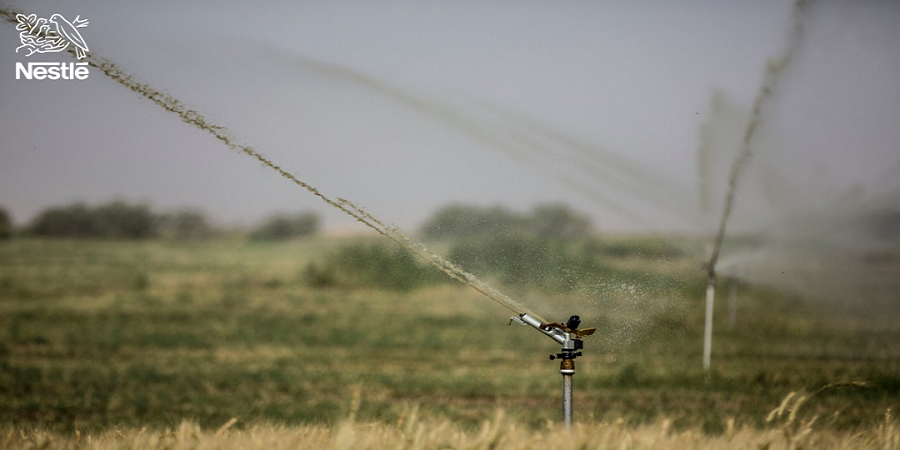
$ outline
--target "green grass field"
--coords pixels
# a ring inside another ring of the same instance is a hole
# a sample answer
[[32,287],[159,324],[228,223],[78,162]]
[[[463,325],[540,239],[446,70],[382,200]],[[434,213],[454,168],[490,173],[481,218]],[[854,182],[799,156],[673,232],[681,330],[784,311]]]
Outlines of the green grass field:
[[[410,289],[387,289],[337,283],[321,286],[308,280],[308,263],[321,261],[354,238],[323,238],[283,243],[265,243],[223,239],[199,242],[148,241],[136,242],[36,240],[21,238],[0,243],[0,428],[7,437],[27,429],[67,435],[126,429],[174,430],[188,421],[199,429],[214,430],[236,417],[233,432],[264,426],[333,428],[347,422],[395,425],[414,410],[418,416],[473,431],[502,411],[504,419],[535,431],[561,421],[559,364],[546,357],[558,351],[555,343],[531,329],[507,322],[511,312],[461,284],[437,282]],[[666,430],[697,432],[712,439],[738,427],[765,430],[787,419],[769,414],[793,391],[806,396],[793,411],[793,418],[820,432],[854,433],[886,426],[886,411],[900,409],[900,303],[870,305],[865,297],[839,302],[808,298],[761,287],[739,285],[737,322],[729,327],[726,300],[717,301],[712,372],[701,370],[704,276],[700,252],[658,252],[652,239],[601,240],[594,250],[603,254],[607,277],[565,292],[547,292],[533,287],[504,286],[500,289],[552,321],[578,314],[599,332],[585,340],[585,356],[576,360],[575,419],[584,427],[618,423],[634,429],[666,423]],[[898,257],[882,258],[889,276],[899,278]]]

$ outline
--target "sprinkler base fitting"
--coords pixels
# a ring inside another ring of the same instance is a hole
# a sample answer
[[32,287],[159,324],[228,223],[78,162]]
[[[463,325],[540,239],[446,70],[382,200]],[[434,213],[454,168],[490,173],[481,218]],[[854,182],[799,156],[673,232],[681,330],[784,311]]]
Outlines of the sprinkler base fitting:
[[[579,351],[577,352],[573,350],[563,349],[561,352],[555,355],[550,355],[549,358],[551,360],[560,359],[564,361],[570,361],[580,356],[583,356],[582,352]],[[583,349],[583,342],[580,340],[575,340],[576,349]]]

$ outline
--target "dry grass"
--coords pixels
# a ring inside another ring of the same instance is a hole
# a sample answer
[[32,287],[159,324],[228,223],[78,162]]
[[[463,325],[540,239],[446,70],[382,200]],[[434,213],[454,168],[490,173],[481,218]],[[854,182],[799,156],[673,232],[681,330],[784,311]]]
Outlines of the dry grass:
[[10,428],[0,431],[0,447],[12,450],[43,449],[113,450],[120,449],[165,449],[170,450],[201,449],[318,449],[540,449],[564,447],[583,449],[789,449],[813,448],[825,450],[834,449],[870,449],[887,450],[900,448],[900,434],[897,420],[887,411],[881,424],[871,429],[849,432],[815,429],[815,420],[795,421],[792,412],[802,404],[802,396],[790,395],[770,416],[771,427],[761,430],[750,427],[737,427],[733,419],[729,421],[725,432],[717,436],[710,436],[699,429],[674,431],[668,419],[636,427],[626,425],[624,420],[586,425],[577,423],[570,432],[553,423],[536,430],[508,419],[502,411],[476,429],[466,430],[446,419],[436,420],[420,418],[416,408],[412,408],[393,425],[378,423],[358,423],[350,418],[332,427],[312,426],[251,425],[240,429],[239,422],[233,419],[217,429],[203,429],[195,423],[186,421],[173,429],[158,430],[114,429],[97,434],[60,434],[38,429],[27,430]]

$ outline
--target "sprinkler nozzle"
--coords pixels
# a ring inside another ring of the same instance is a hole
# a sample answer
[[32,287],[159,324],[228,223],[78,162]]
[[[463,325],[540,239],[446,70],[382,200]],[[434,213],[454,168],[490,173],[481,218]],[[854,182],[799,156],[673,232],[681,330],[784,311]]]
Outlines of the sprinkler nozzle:
[[519,317],[511,316],[511,321],[515,321],[521,324],[531,326],[559,343],[565,347],[566,342],[570,340],[569,333],[562,329],[551,324],[545,324],[538,319],[526,313],[521,313]]

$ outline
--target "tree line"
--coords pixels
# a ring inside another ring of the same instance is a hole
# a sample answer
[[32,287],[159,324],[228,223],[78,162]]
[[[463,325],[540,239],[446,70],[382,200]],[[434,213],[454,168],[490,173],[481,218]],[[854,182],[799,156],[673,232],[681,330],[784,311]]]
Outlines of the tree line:
[[[180,239],[205,239],[220,234],[201,211],[189,209],[159,213],[144,204],[113,201],[94,206],[79,202],[45,209],[23,227],[16,229],[7,211],[0,206],[0,239],[7,239],[15,235],[42,237],[139,240],[162,237]],[[484,207],[465,205],[451,205],[438,209],[419,231],[424,238],[430,240],[468,240],[481,237],[493,240],[500,236],[528,236],[537,239],[564,239],[583,238],[590,233],[591,225],[588,219],[565,206],[552,204],[538,206],[528,213],[518,213],[500,206]],[[269,217],[245,233],[252,240],[284,240],[313,235],[319,231],[320,220],[316,214],[309,212],[301,212],[293,214],[278,214]]]
[[[8,239],[16,235],[53,238],[142,240],[156,238],[171,238],[181,240],[195,240],[206,239],[222,234],[201,211],[190,209],[158,213],[145,204],[133,204],[121,201],[114,201],[94,206],[78,202],[68,205],[51,207],[42,211],[24,227],[16,228],[8,212],[0,206],[0,239]],[[297,214],[278,214],[270,217],[251,229],[247,234],[251,240],[283,240],[315,234],[319,226],[319,217],[312,213],[301,212]]]

